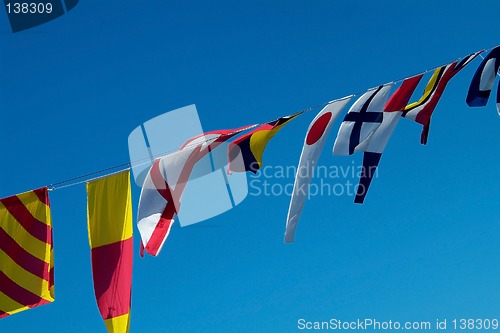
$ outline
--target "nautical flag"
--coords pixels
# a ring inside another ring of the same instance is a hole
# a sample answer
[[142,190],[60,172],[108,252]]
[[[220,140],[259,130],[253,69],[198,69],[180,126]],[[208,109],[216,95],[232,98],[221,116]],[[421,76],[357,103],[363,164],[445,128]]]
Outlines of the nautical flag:
[[[500,46],[498,46],[491,50],[491,51],[483,60],[476,71],[471,82],[466,100],[466,103],[471,107],[475,107],[486,106],[497,74],[500,67]],[[497,92],[497,101],[496,99],[498,113],[500,114],[500,85],[498,85]]]
[[500,86],[499,86],[497,92],[496,101],[497,107],[497,111],[499,115],[500,113]]
[[291,199],[287,217],[286,228],[284,239],[285,243],[293,242],[297,225],[301,215],[306,199],[308,195],[309,185],[312,178],[314,168],[318,160],[329,133],[332,125],[339,114],[346,104],[351,100],[352,96],[349,96],[342,99],[332,101],[319,112],[310,124],[305,136],[304,143],[297,170]]
[[[228,155],[230,163],[229,172],[243,172],[250,171],[254,173],[263,165],[262,159],[263,153],[268,143],[277,133],[280,130],[293,119],[303,113],[301,112],[295,114],[283,117],[262,125],[238,138],[231,143],[228,151]],[[242,159],[242,163],[234,163],[235,159],[241,152]]]
[[206,133],[189,140],[177,152],[155,160],[147,175],[142,188],[139,202],[137,224],[141,237],[141,257],[144,251],[155,257],[160,251],[169,234],[176,215],[180,208],[182,195],[196,163],[212,150],[235,135],[249,128],[248,126],[232,130],[221,130]]
[[385,105],[382,123],[376,130],[370,139],[364,153],[363,162],[363,166],[354,203],[363,203],[369,187],[378,165],[382,154],[391,136],[401,117],[403,109],[404,109],[424,74],[422,74],[404,80],[400,87],[396,90]]
[[341,125],[336,139],[334,144],[333,155],[351,155],[355,152],[364,150],[372,135],[382,122],[384,105],[387,99],[392,83],[370,89],[357,100],[351,107],[345,117]]
[[462,69],[471,62],[475,58],[483,51],[480,51],[469,55],[462,59],[460,62],[456,61],[450,64],[437,68],[434,72],[428,83],[420,100],[406,106],[402,116],[413,120],[418,123],[422,124],[423,128],[421,136],[421,143],[425,145],[427,143],[431,119],[432,114],[440,99],[449,81]]
[[95,295],[99,311],[105,323],[108,333],[129,333],[131,297],[133,242],[132,212],[130,178],[130,170],[115,174],[86,183],[87,197],[88,230],[91,253],[92,271]]
[[54,270],[51,215],[48,193],[48,189],[44,187],[0,200],[0,318],[25,310],[54,301]]

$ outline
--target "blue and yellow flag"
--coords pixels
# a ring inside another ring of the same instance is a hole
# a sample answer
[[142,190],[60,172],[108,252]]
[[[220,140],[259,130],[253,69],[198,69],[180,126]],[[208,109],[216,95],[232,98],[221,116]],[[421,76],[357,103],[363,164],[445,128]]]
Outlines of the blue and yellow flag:
[[[301,114],[303,113],[301,112],[292,115],[281,117],[273,121],[264,124],[238,138],[231,143],[228,150],[228,154],[230,165],[230,172],[243,172],[250,171],[254,173],[263,165],[262,159],[263,153],[268,143],[287,123]],[[242,159],[237,159],[237,158],[241,152]]]

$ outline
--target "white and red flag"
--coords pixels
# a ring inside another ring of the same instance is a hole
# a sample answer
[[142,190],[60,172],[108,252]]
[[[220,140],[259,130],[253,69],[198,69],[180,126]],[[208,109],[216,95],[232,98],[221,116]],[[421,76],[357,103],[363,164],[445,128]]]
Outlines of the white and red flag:
[[141,192],[139,202],[137,224],[141,237],[141,257],[144,251],[155,257],[160,251],[169,234],[175,218],[180,210],[182,196],[196,164],[218,146],[237,134],[251,127],[246,126],[238,129],[213,131],[198,136],[189,140],[176,152],[155,160],[146,177]]
[[313,176],[315,167],[332,126],[339,114],[352,98],[352,95],[344,98],[330,102],[318,113],[309,126],[306,135],[296,174],[294,185],[287,218],[285,235],[284,239],[286,243],[293,242],[297,226],[306,200],[308,196],[309,185]]

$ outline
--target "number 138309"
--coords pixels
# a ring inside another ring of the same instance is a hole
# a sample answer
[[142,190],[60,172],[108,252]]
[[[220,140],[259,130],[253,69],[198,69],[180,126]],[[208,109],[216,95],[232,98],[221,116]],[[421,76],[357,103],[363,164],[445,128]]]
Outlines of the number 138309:
[[497,330],[499,327],[499,323],[498,319],[452,319],[453,329],[458,330]]
[[11,3],[9,1],[6,5],[7,13],[9,14],[13,13],[14,14],[41,14],[45,13],[48,14],[52,13],[53,9],[52,3],[37,3],[15,2]]

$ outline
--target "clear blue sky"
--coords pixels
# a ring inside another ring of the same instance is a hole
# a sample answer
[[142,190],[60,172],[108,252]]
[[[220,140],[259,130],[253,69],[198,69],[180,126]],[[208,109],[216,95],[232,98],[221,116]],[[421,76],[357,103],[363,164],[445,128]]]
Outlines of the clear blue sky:
[[[453,1],[212,1],[208,3],[187,1],[180,5],[171,1],[85,0],[63,17],[16,35],[10,32],[5,11],[0,9],[0,58],[1,158],[0,197],[7,196],[128,161],[127,137],[135,127],[157,115],[190,104],[196,104],[205,130],[236,127],[269,120],[452,61],[471,52],[499,44],[498,1],[459,2]],[[369,318],[394,321],[500,317],[500,269],[499,166],[500,121],[492,101],[482,109],[469,109],[464,102],[469,82],[480,61],[476,60],[451,81],[434,115],[428,146],[419,145],[420,126],[403,119],[391,139],[364,205],[354,205],[352,196],[316,196],[306,204],[294,244],[282,243],[289,196],[250,196],[235,209],[202,223],[183,228],[176,224],[160,256],[140,259],[137,252],[134,264],[131,332],[298,332],[297,319],[316,320]],[[42,328],[62,332],[105,332],[93,295],[86,221],[86,197],[84,184],[51,192],[54,233],[56,302],[0,320],[0,332],[34,332]],[[264,155],[265,165],[297,165],[305,131],[315,112],[309,112],[285,127],[270,143]],[[337,122],[319,163],[345,167],[359,164],[361,156],[333,157],[331,153]],[[293,182],[292,177],[268,180],[279,185]],[[133,187],[134,208],[139,200],[139,187]],[[136,231],[136,250],[140,240]]]

